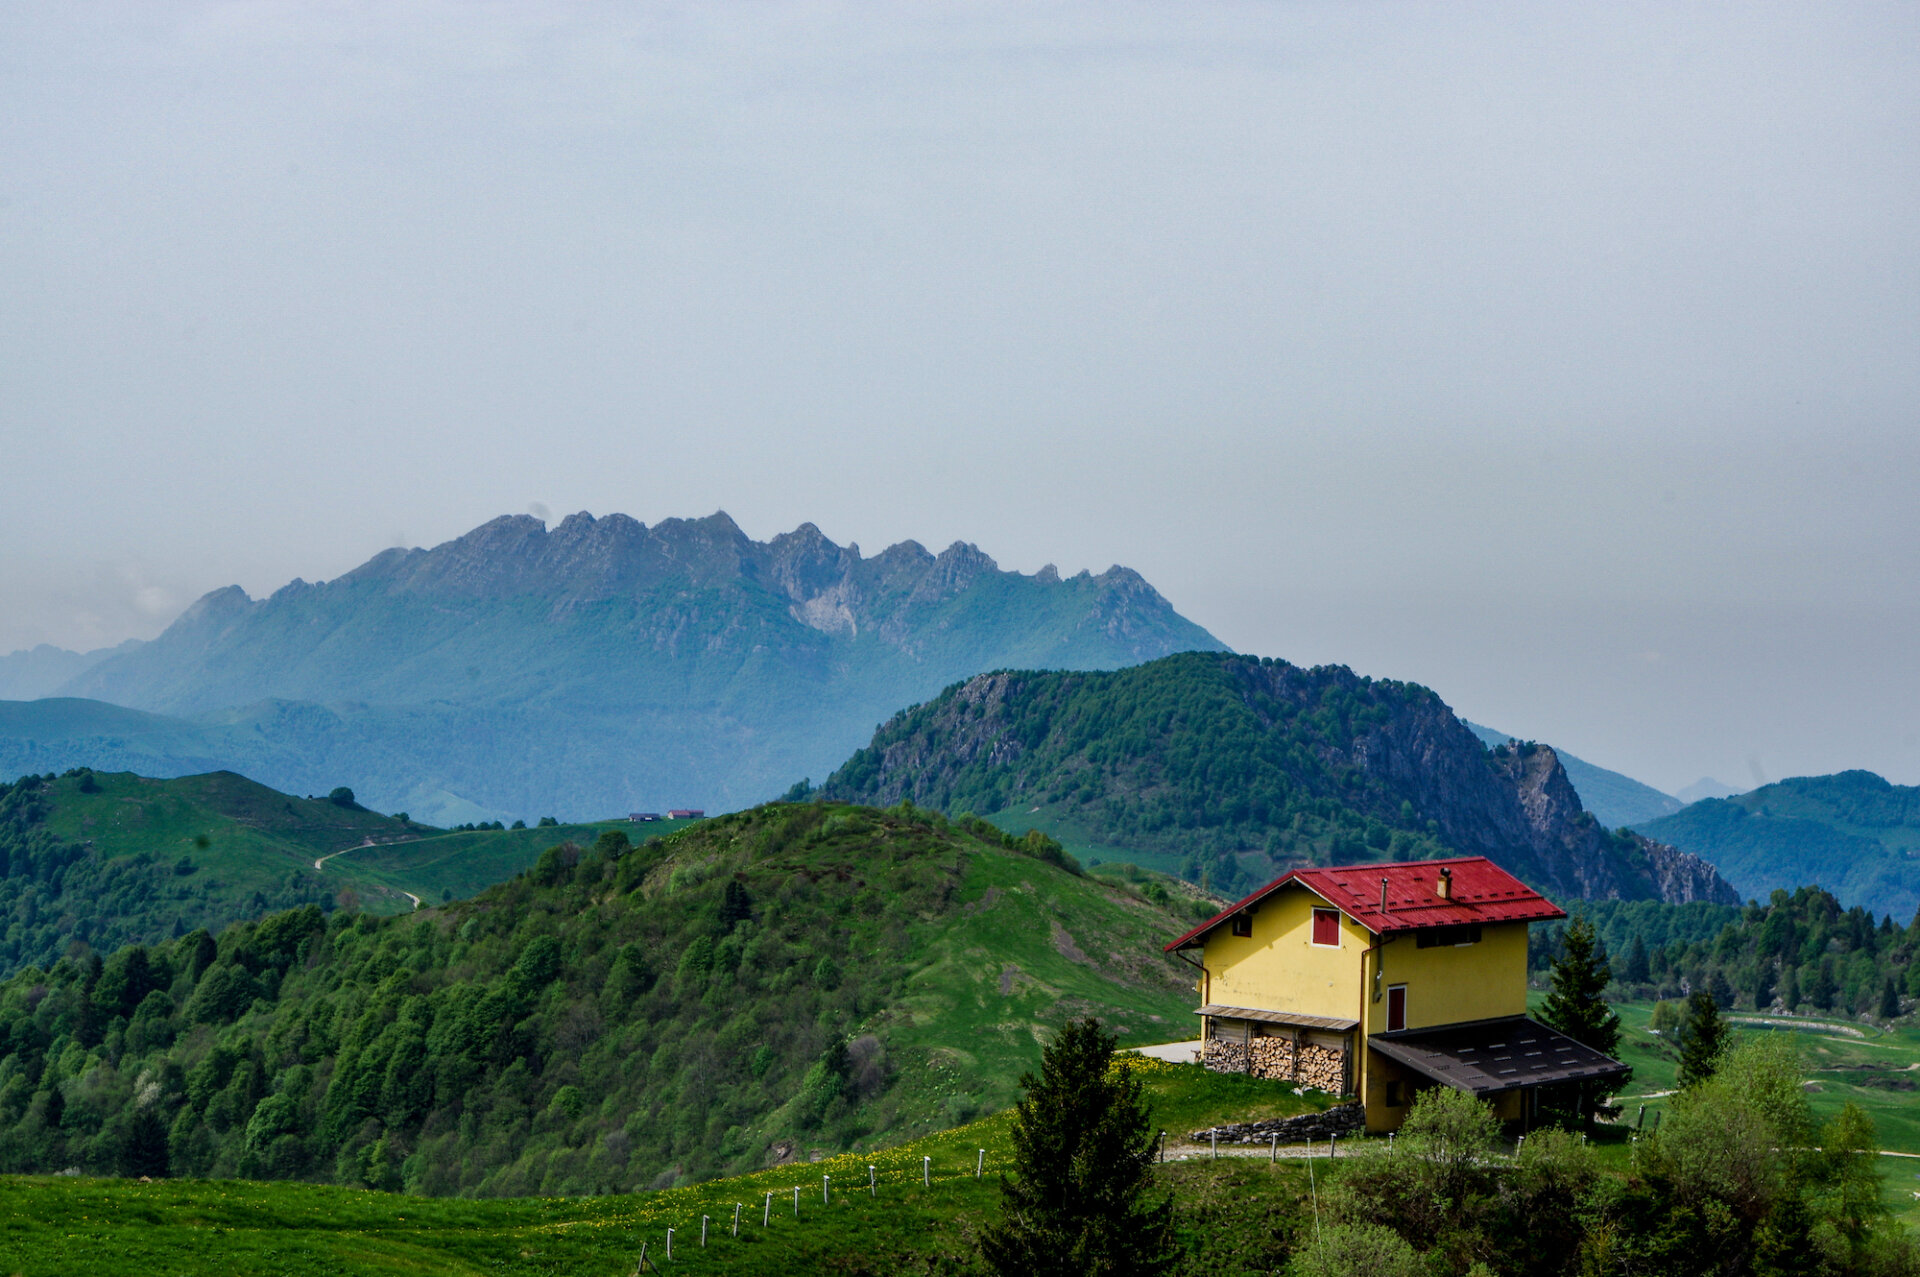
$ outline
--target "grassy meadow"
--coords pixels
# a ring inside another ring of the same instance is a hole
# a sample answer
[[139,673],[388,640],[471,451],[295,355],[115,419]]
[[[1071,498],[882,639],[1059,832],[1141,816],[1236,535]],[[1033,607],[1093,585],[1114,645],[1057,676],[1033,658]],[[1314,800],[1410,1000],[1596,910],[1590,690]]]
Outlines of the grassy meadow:
[[[0,1178],[0,1271],[36,1277],[98,1272],[135,1272],[154,1277],[276,1277],[280,1274],[632,1274],[645,1245],[650,1269],[666,1267],[666,1229],[674,1228],[672,1271],[748,1274],[942,1272],[964,1266],[980,1226],[998,1209],[998,1173],[1006,1164],[1011,1114],[1004,1113],[893,1148],[782,1166],[759,1173],[658,1192],[585,1198],[431,1199],[308,1184],[27,1177]],[[1159,1172],[1181,1203],[1179,1232],[1189,1271],[1262,1271],[1280,1260],[1291,1240],[1309,1172],[1299,1161],[1226,1158],[1169,1163]],[[1280,1115],[1324,1106],[1325,1096],[1296,1096],[1287,1085],[1148,1060],[1133,1062],[1148,1089],[1157,1123],[1175,1132],[1251,1114]],[[735,1204],[742,1206],[739,1237],[729,1235]],[[700,1247],[701,1216],[708,1217],[708,1246]],[[822,1203],[822,1176],[831,1176],[828,1200]]]

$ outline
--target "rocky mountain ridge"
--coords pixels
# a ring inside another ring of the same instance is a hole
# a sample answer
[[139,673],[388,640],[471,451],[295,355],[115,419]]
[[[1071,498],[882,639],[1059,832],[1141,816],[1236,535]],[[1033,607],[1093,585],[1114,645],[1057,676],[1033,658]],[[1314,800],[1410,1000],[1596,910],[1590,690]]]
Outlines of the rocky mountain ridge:
[[[736,807],[776,795],[801,776],[822,776],[854,750],[884,716],[978,670],[1013,664],[1110,669],[1182,650],[1222,648],[1128,568],[1073,575],[1005,572],[977,546],[958,542],[936,555],[908,540],[868,558],[808,525],[758,543],[724,514],[657,522],[575,513],[550,528],[532,516],[502,516],[433,549],[390,549],[331,582],[295,581],[258,601],[235,586],[207,593],[157,639],[101,661],[73,676],[58,693],[190,720],[206,735],[194,762],[233,768],[282,789],[322,792],[347,782],[376,806],[445,822],[555,814],[584,817],[671,806]],[[91,758],[60,759],[30,739],[18,750],[37,766],[95,764]],[[140,753],[131,739],[115,745],[122,757]]]
[[1586,812],[1552,749],[1531,744],[1487,750],[1433,692],[1416,685],[1360,678],[1344,667],[1299,668],[1278,660],[1193,652],[1110,673],[998,672],[973,678],[892,719],[822,789],[828,798],[885,803],[906,799],[940,809],[1033,815],[1082,832],[1091,843],[1184,856],[1188,874],[1204,871],[1223,888],[1245,886],[1297,863],[1458,853],[1486,855],[1538,886],[1568,897],[1738,901],[1710,864],[1639,836],[1610,832]]

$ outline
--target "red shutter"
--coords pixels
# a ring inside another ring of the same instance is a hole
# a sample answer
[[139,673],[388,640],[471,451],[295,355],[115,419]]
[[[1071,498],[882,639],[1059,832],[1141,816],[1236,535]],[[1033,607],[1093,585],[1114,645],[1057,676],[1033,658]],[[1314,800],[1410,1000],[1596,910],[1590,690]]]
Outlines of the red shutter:
[[1320,945],[1335,946],[1339,945],[1339,914],[1337,910],[1329,909],[1314,909],[1313,914],[1313,924],[1312,943]]
[[1389,986],[1387,1000],[1387,1031],[1403,1030],[1406,1026],[1406,986]]

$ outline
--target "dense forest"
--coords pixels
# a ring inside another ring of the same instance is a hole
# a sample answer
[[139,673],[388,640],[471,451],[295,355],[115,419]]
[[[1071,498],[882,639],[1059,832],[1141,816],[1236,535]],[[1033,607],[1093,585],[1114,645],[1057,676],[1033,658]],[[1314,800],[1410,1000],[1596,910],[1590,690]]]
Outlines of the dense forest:
[[979,838],[921,811],[771,805],[634,847],[616,830],[588,848],[558,844],[518,878],[446,908],[393,918],[308,906],[226,929],[100,955],[86,947],[0,985],[0,1170],[313,1179],[437,1194],[519,1195],[625,1190],[759,1167],[773,1160],[951,1125],[1004,1098],[1038,1034],[1079,1007],[1141,1026],[1188,1016],[1191,983],[1157,944],[1186,924],[1123,884],[1091,881],[1043,837],[1015,841],[981,825]]
[[110,951],[126,943],[178,936],[212,919],[216,925],[244,912],[256,916],[305,904],[331,910],[335,901],[333,888],[291,861],[282,870],[256,869],[242,880],[205,864],[211,841],[203,834],[169,854],[150,849],[128,856],[106,855],[89,842],[63,837],[47,826],[56,778],[75,791],[99,790],[94,774],[78,768],[61,778],[31,775],[0,785],[0,973],[28,965],[51,966],[77,941],[96,951]]
[[[1709,990],[1722,1007],[1893,1018],[1909,1012],[1920,995],[1920,914],[1903,927],[1884,914],[1878,922],[1864,907],[1843,908],[1833,894],[1814,886],[1774,891],[1764,905],[1756,902],[1737,908],[1702,903],[1671,907],[1652,902],[1601,901],[1572,904],[1594,923],[1610,958],[1616,995],[1633,1000],[1677,999],[1694,990]],[[1557,952],[1563,924],[1533,928],[1529,964],[1537,971],[1546,967]]]

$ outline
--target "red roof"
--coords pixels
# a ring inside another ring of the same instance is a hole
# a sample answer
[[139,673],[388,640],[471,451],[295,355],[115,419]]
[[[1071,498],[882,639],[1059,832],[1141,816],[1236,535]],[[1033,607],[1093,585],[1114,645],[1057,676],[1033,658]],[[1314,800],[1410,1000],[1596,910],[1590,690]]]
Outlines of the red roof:
[[[1228,919],[1290,883],[1299,883],[1375,934],[1386,935],[1430,927],[1475,923],[1551,920],[1566,917],[1565,911],[1483,856],[1441,860],[1298,869],[1271,882],[1164,947],[1168,952],[1186,946]],[[1451,869],[1451,898],[1443,899],[1436,892],[1443,868]],[[1380,909],[1382,880],[1388,890],[1386,911]]]

